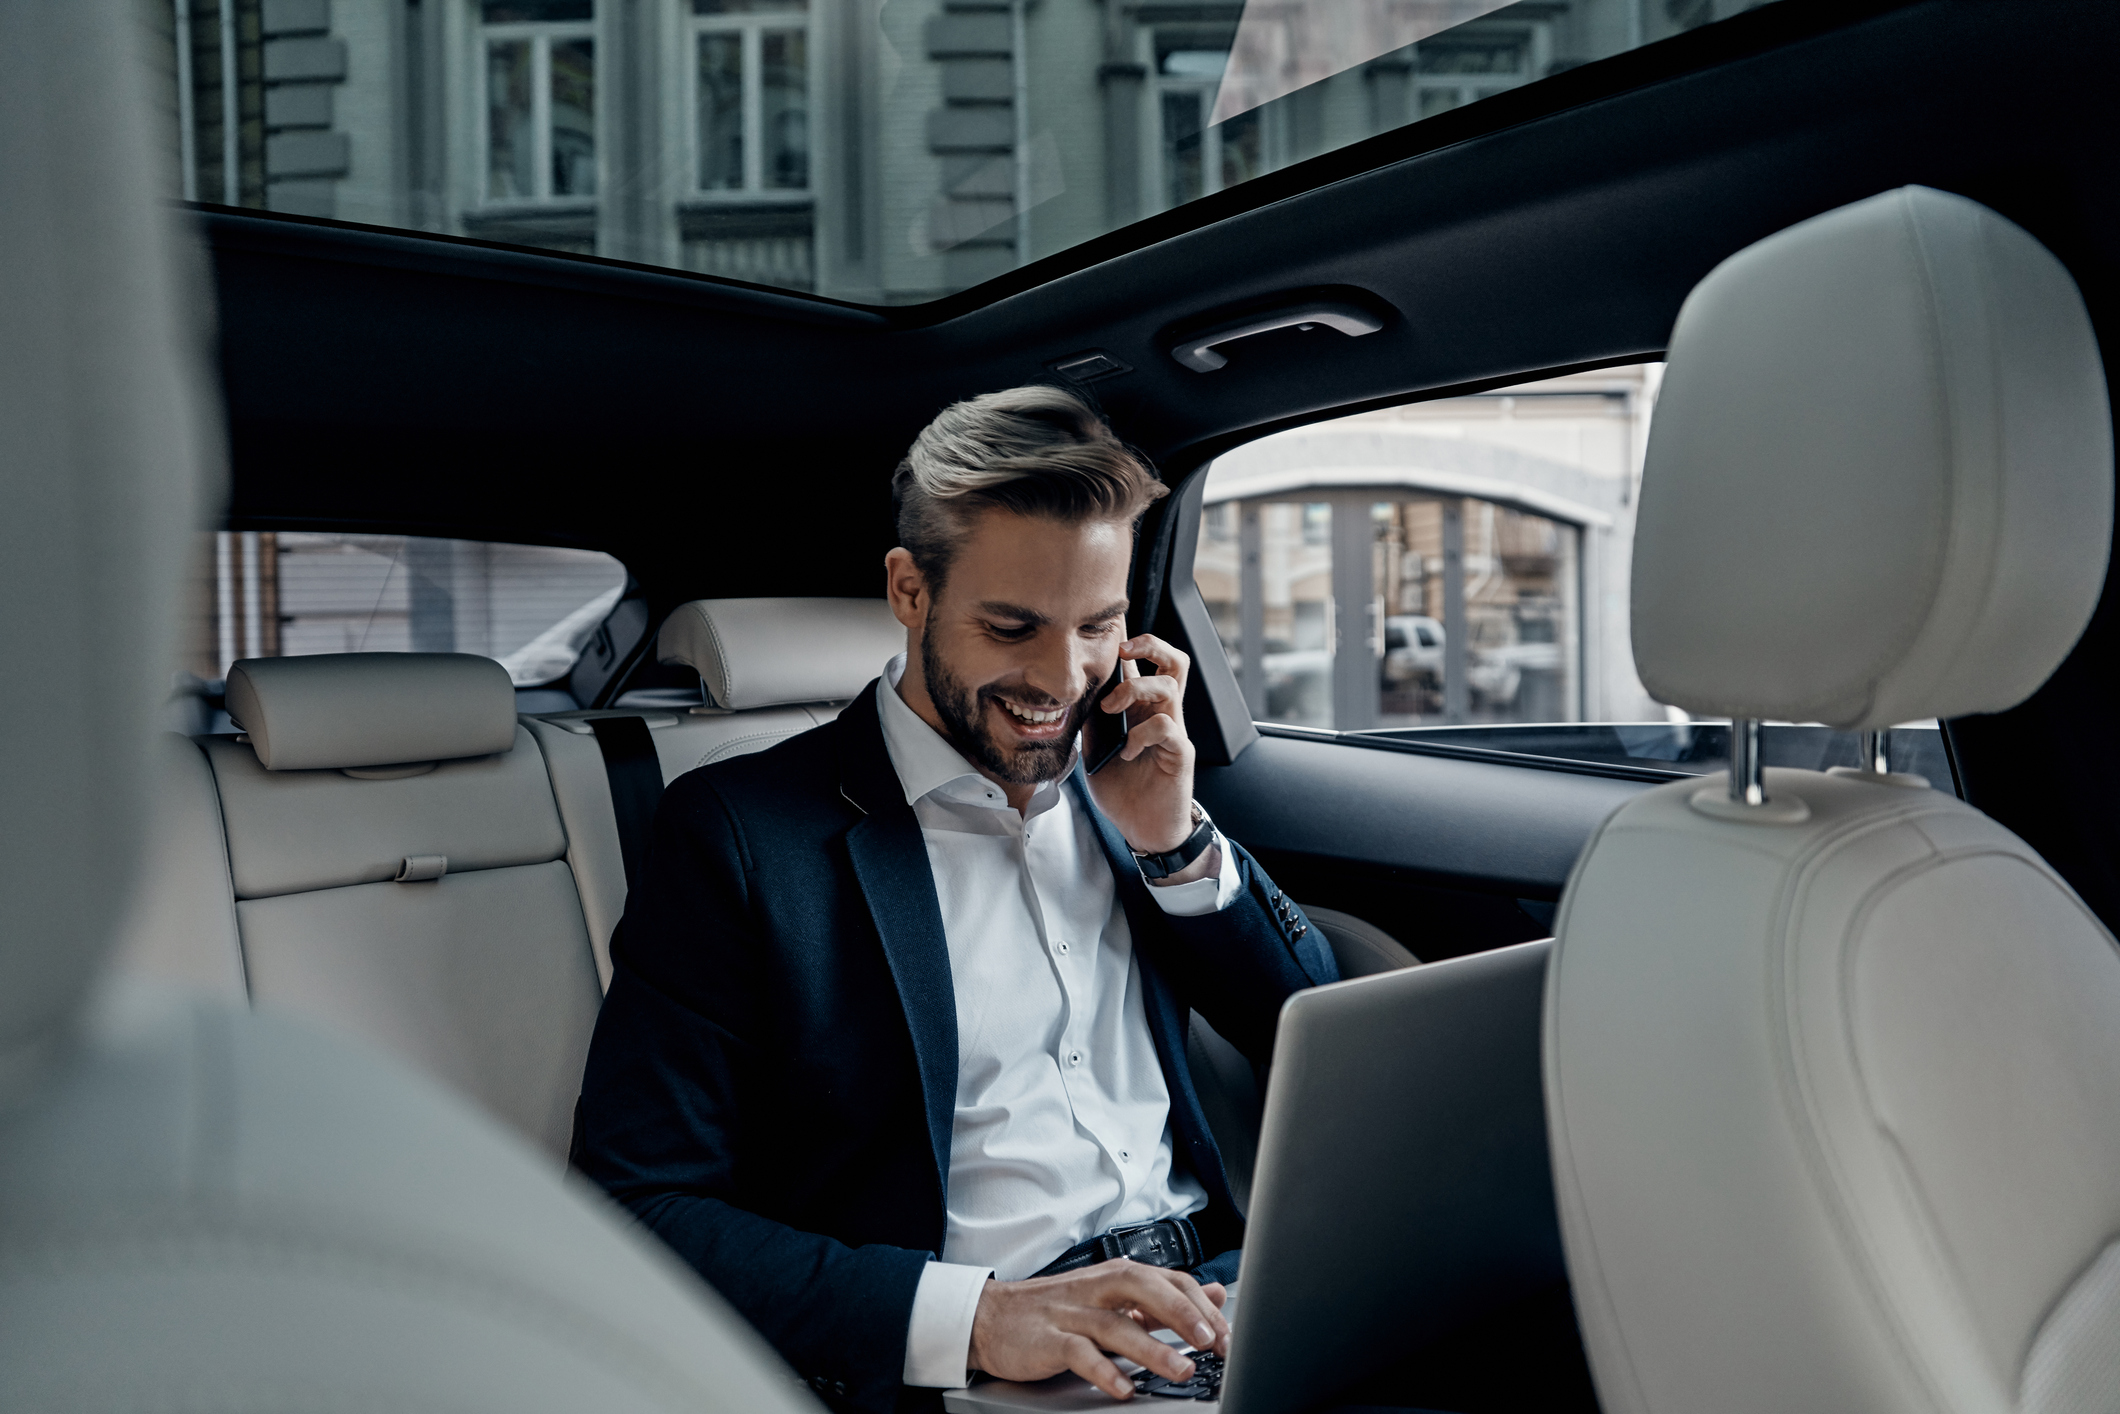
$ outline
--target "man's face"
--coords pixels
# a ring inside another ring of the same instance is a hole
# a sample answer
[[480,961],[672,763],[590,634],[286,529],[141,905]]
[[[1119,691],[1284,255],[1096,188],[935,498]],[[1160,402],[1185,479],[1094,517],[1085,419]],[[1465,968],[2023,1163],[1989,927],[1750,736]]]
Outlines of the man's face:
[[1074,525],[992,509],[981,513],[958,552],[941,593],[930,600],[919,636],[920,661],[929,698],[955,746],[975,765],[1000,782],[1024,786],[1058,778],[1066,769],[1094,693],[1111,674],[1123,639],[1132,535],[1124,522],[1092,521]]

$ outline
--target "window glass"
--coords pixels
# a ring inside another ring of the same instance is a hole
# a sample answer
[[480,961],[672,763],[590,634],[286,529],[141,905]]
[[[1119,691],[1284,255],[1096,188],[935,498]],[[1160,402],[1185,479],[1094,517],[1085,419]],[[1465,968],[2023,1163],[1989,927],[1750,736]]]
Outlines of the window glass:
[[742,190],[745,185],[745,148],[743,124],[743,38],[740,32],[718,31],[698,35],[698,109],[700,154],[699,185],[703,191]]
[[628,573],[619,561],[598,551],[410,536],[261,531],[219,533],[209,538],[198,587],[191,671],[203,681],[222,678],[237,659],[326,653],[427,651],[475,653],[500,661],[518,688],[544,687],[565,678],[624,592]]
[[1258,720],[1347,731],[1445,724],[1634,720],[1663,714],[1634,677],[1624,629],[1635,478],[1660,367],[1638,366],[1549,380],[1491,393],[1368,413],[1276,434],[1223,455],[1208,471],[1194,576],[1253,713]]
[[502,201],[527,198],[536,195],[534,143],[531,136],[534,119],[532,55],[533,44],[527,39],[489,41],[487,48],[488,173],[486,194],[489,200]]
[[761,34],[761,143],[764,161],[760,185],[774,190],[801,191],[809,187],[808,79],[807,34],[802,29],[771,29]]
[[[1216,0],[1184,4],[1121,0],[485,0],[334,0],[328,5],[229,0],[148,0],[177,140],[166,144],[184,195],[195,200],[487,239],[697,271],[874,305],[922,302],[1333,149],[1754,8],[1758,0]],[[620,172],[625,201],[607,201]]]
[[[1482,393],[1363,413],[1274,434],[1224,454],[1207,469],[1193,578],[1254,718],[1262,723],[1346,732],[1434,746],[1690,775],[1727,770],[1728,724],[1694,720],[1650,697],[1635,673],[1628,626],[1631,559],[1640,469],[1664,367],[1654,363],[1572,374]],[[1817,769],[1858,764],[1857,738],[1819,725],[1766,723],[1763,741],[1765,764]],[[1953,788],[1940,730],[1929,722],[1904,724],[1886,735],[1891,767]]]
[[550,194],[556,197],[596,195],[595,89],[594,44],[587,38],[555,41],[550,48],[552,172]]

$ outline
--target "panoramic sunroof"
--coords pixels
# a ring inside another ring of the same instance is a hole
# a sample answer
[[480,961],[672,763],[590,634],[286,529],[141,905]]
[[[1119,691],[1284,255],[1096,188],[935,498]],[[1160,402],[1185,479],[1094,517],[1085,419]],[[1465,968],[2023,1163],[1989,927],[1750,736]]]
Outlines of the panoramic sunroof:
[[1264,0],[663,0],[627,5],[581,0],[159,0],[179,141],[171,146],[185,198],[646,263],[876,306],[914,304],[950,295],[1118,228],[1319,154],[1764,4],[1765,0]]

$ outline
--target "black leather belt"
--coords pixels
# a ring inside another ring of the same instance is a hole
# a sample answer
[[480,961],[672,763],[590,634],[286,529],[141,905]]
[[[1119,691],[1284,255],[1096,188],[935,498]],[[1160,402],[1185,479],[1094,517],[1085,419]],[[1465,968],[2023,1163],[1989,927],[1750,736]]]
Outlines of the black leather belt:
[[1073,1246],[1032,1276],[1038,1277],[1052,1276],[1121,1257],[1153,1266],[1183,1270],[1199,1267],[1208,1257],[1191,1221],[1182,1217],[1115,1229]]

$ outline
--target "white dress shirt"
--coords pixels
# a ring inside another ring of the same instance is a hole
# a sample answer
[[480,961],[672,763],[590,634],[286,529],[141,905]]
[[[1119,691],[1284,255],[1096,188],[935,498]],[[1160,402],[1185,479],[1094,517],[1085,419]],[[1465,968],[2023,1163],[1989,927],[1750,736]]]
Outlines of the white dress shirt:
[[[1025,1278],[1078,1242],[1116,1226],[1190,1214],[1208,1201],[1196,1179],[1174,1167],[1168,1093],[1146,1020],[1140,975],[1110,866],[1088,813],[1061,781],[1040,784],[1023,814],[897,695],[903,655],[890,662],[877,695],[885,744],[927,845],[951,964],[959,1053],[943,1251],[924,1271],[913,1304],[903,1376],[908,1385],[955,1387],[964,1383],[973,1316],[985,1280]],[[1150,891],[1167,913],[1196,916],[1227,907],[1239,888],[1231,852],[1220,848],[1219,874]]]

